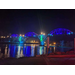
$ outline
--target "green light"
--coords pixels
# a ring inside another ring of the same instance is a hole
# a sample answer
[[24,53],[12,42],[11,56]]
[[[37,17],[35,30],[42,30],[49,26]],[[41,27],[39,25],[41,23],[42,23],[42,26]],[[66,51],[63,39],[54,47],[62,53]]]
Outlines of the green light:
[[19,41],[21,41],[21,35],[19,38]]
[[41,35],[41,37],[40,41],[43,41],[43,37],[42,36],[44,35]]

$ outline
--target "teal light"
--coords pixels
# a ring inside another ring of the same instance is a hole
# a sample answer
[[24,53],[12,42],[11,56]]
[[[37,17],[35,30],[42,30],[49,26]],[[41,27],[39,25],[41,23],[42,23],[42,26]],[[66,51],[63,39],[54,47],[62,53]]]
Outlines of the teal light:
[[70,33],[73,34],[73,32]]
[[43,41],[43,35],[41,35],[40,41]]
[[45,40],[46,42],[46,38],[47,36],[42,34],[38,36],[38,37],[40,41],[40,45],[44,45]]
[[20,35],[19,40],[21,43],[21,37]]
[[70,33],[67,34],[70,35]]
[[50,36],[54,36],[52,34],[48,34]]

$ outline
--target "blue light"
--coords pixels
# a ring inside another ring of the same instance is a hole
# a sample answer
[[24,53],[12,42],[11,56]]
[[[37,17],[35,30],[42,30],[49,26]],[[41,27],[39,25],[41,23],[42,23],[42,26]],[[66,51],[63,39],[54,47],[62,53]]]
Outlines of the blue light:
[[58,28],[53,30],[49,33],[53,35],[57,35],[60,34],[58,35],[64,34],[68,34],[69,36],[71,32],[72,35],[74,33],[69,30],[64,28]]
[[50,35],[49,33],[48,35]]
[[13,45],[11,45],[10,48],[10,57],[15,57],[15,49]]
[[44,45],[44,41],[42,41],[41,40],[40,45]]
[[62,34],[61,32],[60,34]]
[[34,46],[31,46],[31,56],[34,56]]
[[53,34],[50,34],[50,36],[53,36]]
[[69,32],[68,34],[70,34]]
[[57,34],[58,36],[58,33]]
[[70,33],[67,34],[70,35]]
[[20,41],[20,43],[23,43],[23,41]]
[[50,36],[52,36],[52,34],[47,34]]
[[33,32],[29,32],[25,34],[25,36],[32,37],[34,37],[38,35],[39,34],[37,34]]
[[16,34],[12,34],[11,37],[18,37],[20,35]]
[[37,55],[40,55],[39,50],[40,50],[39,47],[41,46],[37,46],[37,50],[35,51],[37,51]]
[[29,57],[30,57],[31,53],[31,46],[26,46],[26,56]]
[[36,35],[33,35],[33,37],[36,37]]
[[70,33],[73,34],[73,32]]
[[48,34],[50,36],[54,36],[52,34]]
[[16,49],[15,51],[16,47],[17,46],[14,46],[13,57],[15,57],[15,53]]
[[23,51],[23,55],[26,56],[26,49],[24,45]]

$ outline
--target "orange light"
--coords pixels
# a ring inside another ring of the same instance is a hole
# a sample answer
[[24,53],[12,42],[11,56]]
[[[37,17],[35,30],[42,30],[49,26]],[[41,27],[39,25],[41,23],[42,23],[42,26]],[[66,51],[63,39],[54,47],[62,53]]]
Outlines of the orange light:
[[0,37],[3,38],[3,36]]
[[40,33],[43,34],[43,32]]
[[52,43],[55,45],[56,43],[57,42]]
[[45,33],[42,34],[45,35]]
[[21,37],[21,34],[20,35]]
[[41,34],[45,35],[45,33],[41,32]]
[[24,38],[24,35],[23,36]]
[[8,35],[7,38],[9,37]]
[[5,36],[4,37],[5,39]]

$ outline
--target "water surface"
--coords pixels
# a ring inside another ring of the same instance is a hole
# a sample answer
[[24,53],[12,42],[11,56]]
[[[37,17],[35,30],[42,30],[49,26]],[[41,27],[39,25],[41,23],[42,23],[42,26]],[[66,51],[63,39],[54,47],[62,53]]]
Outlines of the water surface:
[[[45,46],[39,46],[39,44],[0,44],[0,58],[2,54],[2,57],[12,57],[16,58],[25,57],[35,57],[36,55],[40,55],[44,54],[44,56],[47,52],[47,47]],[[69,49],[73,49],[69,47],[49,47],[48,54],[50,53],[59,51],[60,52],[65,52],[71,50]]]

